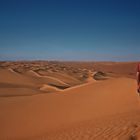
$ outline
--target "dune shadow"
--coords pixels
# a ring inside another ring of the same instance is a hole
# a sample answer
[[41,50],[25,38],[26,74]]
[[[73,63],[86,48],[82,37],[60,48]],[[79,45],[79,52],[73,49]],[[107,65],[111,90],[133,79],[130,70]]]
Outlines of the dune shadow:
[[49,84],[49,85],[57,88],[63,90],[71,87],[69,86],[62,86],[53,84]]
[[15,84],[9,83],[0,83],[0,88],[32,88],[32,86],[26,85]]

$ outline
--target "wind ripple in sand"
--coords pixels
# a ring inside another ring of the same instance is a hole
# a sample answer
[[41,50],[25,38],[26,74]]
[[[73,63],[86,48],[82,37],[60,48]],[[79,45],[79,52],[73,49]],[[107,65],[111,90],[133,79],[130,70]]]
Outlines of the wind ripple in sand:
[[62,129],[55,132],[50,132],[52,133],[45,134],[39,137],[32,138],[32,139],[37,140],[139,140],[137,134],[140,130],[140,118],[137,113],[134,113],[134,116],[131,116],[131,118],[129,112],[128,114],[122,115],[116,117],[112,117],[108,119],[98,120],[98,119],[95,121],[88,121],[81,123],[78,124],[62,130]]

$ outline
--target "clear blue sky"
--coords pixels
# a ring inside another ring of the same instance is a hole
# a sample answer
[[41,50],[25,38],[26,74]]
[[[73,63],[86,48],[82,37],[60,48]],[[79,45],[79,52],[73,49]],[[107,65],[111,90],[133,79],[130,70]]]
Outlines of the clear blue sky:
[[140,60],[140,0],[0,0],[0,60],[21,60],[36,59],[59,60],[78,60],[119,61],[131,61]]

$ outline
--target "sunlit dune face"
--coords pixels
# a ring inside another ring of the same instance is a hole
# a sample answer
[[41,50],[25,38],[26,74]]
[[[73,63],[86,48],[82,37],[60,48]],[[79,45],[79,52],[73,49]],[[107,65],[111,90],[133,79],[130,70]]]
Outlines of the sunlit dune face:
[[0,140],[14,140],[18,139],[33,140],[69,140],[73,139],[80,140],[92,140],[96,139],[100,140],[106,138],[119,139],[126,140],[139,137],[140,125],[139,97],[136,92],[136,86],[135,73],[136,63],[131,63],[97,62],[58,62],[34,61],[32,62],[1,62],[0,65],[0,134]]

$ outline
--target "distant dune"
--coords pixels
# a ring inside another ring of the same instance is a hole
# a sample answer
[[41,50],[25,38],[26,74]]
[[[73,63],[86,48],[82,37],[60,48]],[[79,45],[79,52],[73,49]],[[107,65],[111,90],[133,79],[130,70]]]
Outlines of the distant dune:
[[135,76],[136,62],[119,63],[117,62],[62,62],[37,61],[33,61],[31,62],[1,62],[0,65],[0,140],[136,140],[140,139],[140,98],[136,92],[136,83]]

